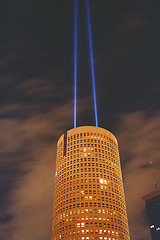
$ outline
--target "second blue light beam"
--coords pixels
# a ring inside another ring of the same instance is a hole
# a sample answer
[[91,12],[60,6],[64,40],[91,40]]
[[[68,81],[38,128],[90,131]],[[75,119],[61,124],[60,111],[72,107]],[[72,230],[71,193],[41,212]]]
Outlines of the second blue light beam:
[[89,0],[86,0],[86,5],[87,17],[88,27],[89,43],[90,53],[91,67],[92,77],[93,91],[94,101],[95,115],[96,127],[98,127],[98,124],[97,109],[96,97],[95,82],[94,66],[93,55],[92,37],[91,26],[90,15]]
[[78,33],[77,27],[78,15],[78,11],[77,0],[75,0],[74,19],[74,128],[76,128],[76,108],[77,102],[76,104],[77,98],[77,31]]

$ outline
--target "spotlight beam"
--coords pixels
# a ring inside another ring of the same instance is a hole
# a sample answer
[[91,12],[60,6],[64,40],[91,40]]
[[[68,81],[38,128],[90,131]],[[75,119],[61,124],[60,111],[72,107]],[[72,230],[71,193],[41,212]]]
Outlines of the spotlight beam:
[[94,101],[95,117],[96,127],[98,127],[98,123],[97,110],[96,95],[95,82],[94,64],[93,57],[93,52],[92,37],[91,27],[90,12],[89,0],[86,0],[86,9],[87,15],[88,29],[89,43],[90,55],[91,67],[92,79],[93,93]]
[[77,41],[78,29],[77,25],[78,19],[78,9],[77,0],[75,0],[74,7],[74,128],[76,128],[76,122],[77,118],[76,117],[77,111],[76,107],[77,109]]

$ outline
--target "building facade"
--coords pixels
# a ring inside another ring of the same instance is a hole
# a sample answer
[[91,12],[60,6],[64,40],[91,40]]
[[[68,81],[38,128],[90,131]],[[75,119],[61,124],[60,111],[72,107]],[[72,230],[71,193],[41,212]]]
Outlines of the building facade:
[[129,233],[128,224],[122,178],[120,160],[119,156],[118,143],[114,135],[108,131],[99,127],[89,126],[85,126],[69,130],[66,135],[61,136],[57,144],[57,151],[56,170],[55,183],[54,202],[53,217],[52,240],[66,239],[67,240],[91,240],[95,239],[106,240],[129,240]]
[[145,200],[146,207],[149,219],[149,225],[151,233],[152,239],[153,240],[160,240],[160,189],[155,190],[155,191],[143,196],[143,200]]

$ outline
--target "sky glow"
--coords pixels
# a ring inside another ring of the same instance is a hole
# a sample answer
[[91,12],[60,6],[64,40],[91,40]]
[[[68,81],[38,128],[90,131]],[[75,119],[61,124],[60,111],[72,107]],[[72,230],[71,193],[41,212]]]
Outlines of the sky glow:
[[94,101],[95,117],[96,127],[98,127],[98,123],[97,110],[96,95],[95,84],[95,77],[94,68],[93,53],[92,37],[91,26],[90,13],[89,0],[86,0],[86,7],[87,17],[88,29],[89,45],[90,55],[91,67],[92,79],[93,93]]
[[77,27],[78,11],[77,4],[77,0],[75,0],[74,15],[74,128],[76,128],[76,113],[77,111],[76,107],[77,109],[76,105],[77,99],[76,100],[77,96],[77,34],[78,30]]

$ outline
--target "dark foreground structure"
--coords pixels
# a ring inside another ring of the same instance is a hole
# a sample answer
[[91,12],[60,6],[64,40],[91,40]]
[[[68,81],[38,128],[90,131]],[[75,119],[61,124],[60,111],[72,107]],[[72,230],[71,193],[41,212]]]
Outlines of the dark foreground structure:
[[145,200],[147,211],[149,219],[149,225],[151,233],[152,239],[153,240],[160,240],[160,189],[155,190],[155,191],[143,196],[142,199]]

